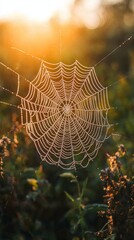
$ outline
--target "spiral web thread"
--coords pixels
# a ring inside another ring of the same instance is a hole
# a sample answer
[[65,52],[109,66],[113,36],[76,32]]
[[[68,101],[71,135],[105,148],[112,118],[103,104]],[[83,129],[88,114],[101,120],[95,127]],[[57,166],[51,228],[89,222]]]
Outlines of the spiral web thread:
[[[80,165],[85,168],[96,156],[103,143],[109,136],[108,132],[111,126],[108,121],[108,112],[110,109],[107,87],[102,86],[97,77],[94,67],[85,67],[76,60],[73,64],[67,65],[61,62],[54,64],[42,60],[41,63],[40,68],[34,80],[30,81],[25,79],[28,85],[28,90],[26,96],[21,96],[21,75],[18,74],[18,81],[17,88],[15,95],[21,99],[21,105],[17,107],[21,110],[21,123],[24,125],[29,136],[33,141],[42,160],[47,162],[53,165],[57,165],[65,169],[76,169],[76,165]],[[3,88],[7,91],[12,92],[7,89]],[[13,70],[14,73],[17,73]]]

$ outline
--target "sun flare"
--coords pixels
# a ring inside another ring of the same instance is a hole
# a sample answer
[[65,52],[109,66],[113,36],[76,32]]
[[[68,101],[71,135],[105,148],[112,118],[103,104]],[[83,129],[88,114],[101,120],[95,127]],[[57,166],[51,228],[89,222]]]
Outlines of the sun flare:
[[11,19],[17,18],[21,18],[25,20],[38,22],[49,21],[53,16],[57,15],[63,20],[61,21],[67,20],[65,19],[69,17],[69,6],[71,5],[72,1],[72,0],[47,0],[33,0],[29,1],[25,0],[21,1],[15,0],[9,0],[11,1],[6,0],[2,1],[0,0],[0,17],[3,18]]

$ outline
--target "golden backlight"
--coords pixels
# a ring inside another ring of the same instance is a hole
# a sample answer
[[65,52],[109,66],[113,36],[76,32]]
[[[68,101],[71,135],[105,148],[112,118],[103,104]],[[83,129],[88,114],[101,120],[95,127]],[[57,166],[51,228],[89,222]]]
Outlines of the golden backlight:
[[0,0],[0,18],[3,19],[13,19],[20,18],[25,21],[33,21],[38,22],[49,21],[53,16],[58,15],[62,21],[67,20],[65,19],[69,18],[69,9],[71,5],[74,2],[71,0],[21,0]]
[[[64,58],[68,59],[64,61],[71,61],[70,56],[78,58],[81,51],[79,51],[79,47],[77,44],[79,37],[81,33],[78,26],[84,26],[90,29],[98,27],[102,23],[101,16],[101,0],[83,0],[79,1],[73,0],[0,0],[0,22],[4,29],[1,33],[2,44],[7,48],[15,47],[29,52],[33,53],[33,55],[42,56],[49,61],[63,61]],[[66,110],[67,114],[71,110],[67,108]],[[12,55],[18,54],[14,51]],[[86,46],[81,45],[81,49]],[[1,23],[3,21],[5,23]]]

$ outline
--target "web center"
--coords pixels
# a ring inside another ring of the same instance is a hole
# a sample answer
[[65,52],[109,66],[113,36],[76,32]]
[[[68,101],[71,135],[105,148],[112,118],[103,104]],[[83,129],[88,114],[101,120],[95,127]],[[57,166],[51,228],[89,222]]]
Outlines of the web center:
[[69,116],[70,115],[72,111],[72,107],[68,104],[67,104],[63,106],[63,111],[65,115]]

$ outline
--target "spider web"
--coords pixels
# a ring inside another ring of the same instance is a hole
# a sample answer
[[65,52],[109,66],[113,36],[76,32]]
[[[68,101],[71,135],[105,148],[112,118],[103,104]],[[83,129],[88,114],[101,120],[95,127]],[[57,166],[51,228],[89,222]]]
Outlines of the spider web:
[[[2,103],[16,107],[21,110],[21,123],[24,125],[29,136],[33,141],[42,160],[48,162],[49,164],[56,165],[66,169],[76,169],[76,165],[80,165],[85,168],[96,156],[100,148],[105,140],[110,137],[109,130],[113,124],[109,124],[108,119],[108,113],[111,108],[108,99],[108,89],[111,85],[107,87],[102,86],[98,79],[94,68],[118,50],[134,37],[132,35],[115,48],[92,67],[86,67],[76,60],[73,64],[67,65],[61,62],[55,64],[49,63],[37,57],[35,57],[25,52],[15,48],[12,49],[18,50],[23,53],[37,59],[41,62],[40,68],[37,75],[33,81],[30,81],[22,76],[12,69],[0,62],[0,64],[18,76],[17,92],[14,92],[1,86],[0,88],[8,92],[13,95],[16,95],[21,101],[20,107],[6,102],[0,101]],[[25,97],[21,93],[21,85],[22,83],[21,78],[27,82],[28,86],[28,91]]]
[[[36,77],[31,81],[25,79],[28,85],[28,90],[25,96],[22,96],[21,91],[21,75],[17,74],[18,78],[17,90],[14,95],[20,98],[21,103],[18,107],[21,111],[21,123],[24,125],[29,136],[33,141],[39,154],[41,159],[53,165],[57,165],[65,169],[75,169],[77,164],[86,167],[96,156],[103,143],[109,136],[108,132],[111,126],[108,121],[108,113],[110,106],[108,99],[108,92],[107,87],[102,86],[97,77],[94,67],[85,67],[76,60],[72,65],[67,65],[61,62],[54,64],[42,60]],[[13,94],[15,93],[3,88]]]

